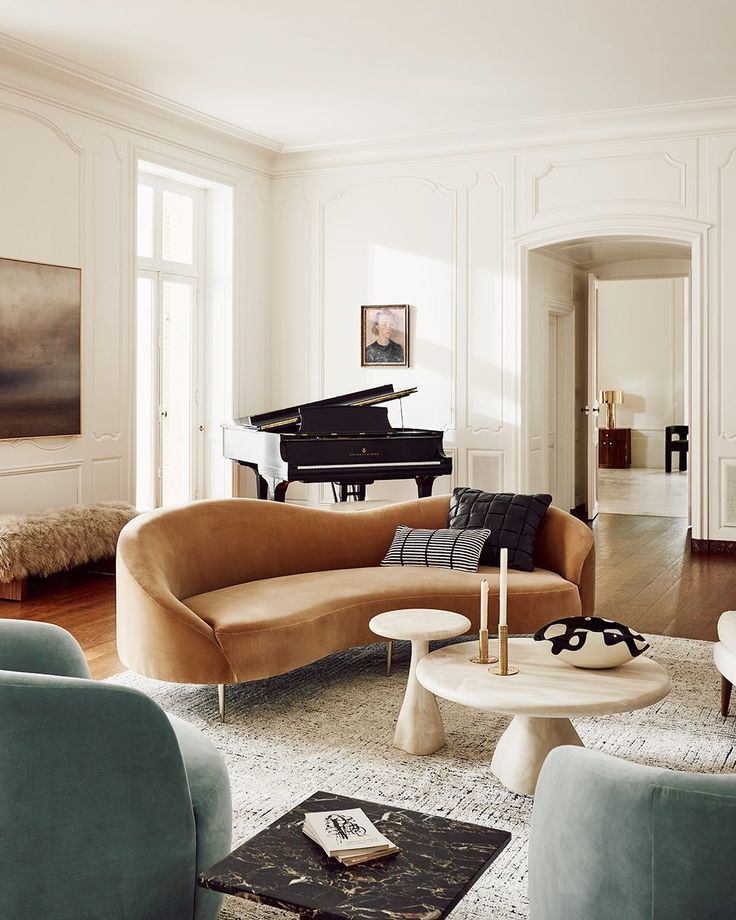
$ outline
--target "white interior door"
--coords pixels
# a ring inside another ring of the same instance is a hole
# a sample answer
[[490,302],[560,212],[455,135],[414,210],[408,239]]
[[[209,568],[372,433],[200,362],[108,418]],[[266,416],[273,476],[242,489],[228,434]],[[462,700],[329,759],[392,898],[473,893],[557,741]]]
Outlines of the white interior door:
[[558,373],[558,357],[559,353],[558,336],[558,315],[549,312],[548,319],[549,323],[548,344],[548,431],[547,444],[549,489],[553,496],[553,504],[559,507],[558,482],[558,440],[559,436],[558,425],[559,386]]
[[193,341],[194,335],[194,310],[196,302],[196,282],[192,279],[164,275],[161,280],[159,418],[159,501],[162,506],[190,501],[194,496],[194,460],[196,441],[195,401],[196,397]]
[[599,444],[598,419],[599,412],[597,356],[597,315],[598,279],[594,274],[588,273],[588,292],[587,303],[588,325],[587,374],[587,403],[584,410],[587,415],[587,489],[586,512],[589,520],[593,520],[598,514],[597,480]]

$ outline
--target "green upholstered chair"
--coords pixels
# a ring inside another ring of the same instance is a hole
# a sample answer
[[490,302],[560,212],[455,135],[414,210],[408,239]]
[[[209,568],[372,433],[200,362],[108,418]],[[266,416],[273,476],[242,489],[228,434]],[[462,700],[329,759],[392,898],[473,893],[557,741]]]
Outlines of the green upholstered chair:
[[543,766],[536,789],[529,853],[530,920],[724,920],[735,916],[731,878],[736,847],[736,776],[679,772],[633,764],[596,751],[566,746],[551,751]]
[[223,897],[196,886],[196,875],[229,853],[232,822],[230,787],[226,766],[216,750],[193,726],[165,714],[149,697],[132,689],[91,680],[84,655],[71,634],[51,624],[0,619],[0,916],[5,920],[186,920],[215,920]]

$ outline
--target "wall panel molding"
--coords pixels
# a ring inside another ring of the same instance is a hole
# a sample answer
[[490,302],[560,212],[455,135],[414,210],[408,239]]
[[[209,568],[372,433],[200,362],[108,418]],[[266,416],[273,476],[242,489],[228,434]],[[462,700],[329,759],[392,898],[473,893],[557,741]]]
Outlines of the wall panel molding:
[[504,281],[506,271],[504,237],[506,221],[505,190],[494,171],[479,169],[475,184],[468,190],[467,247],[467,294],[468,312],[465,339],[466,359],[464,381],[467,426],[470,431],[499,433],[503,430],[507,369],[504,365],[505,306]]
[[468,471],[467,480],[469,487],[490,492],[499,492],[503,491],[505,476],[504,464],[505,450],[487,449],[467,449],[467,467]]
[[736,271],[734,267],[733,255],[736,245],[736,141],[732,141],[731,149],[716,170],[717,198],[717,222],[719,229],[717,264],[718,268],[718,293],[717,316],[714,320],[718,330],[717,362],[719,438],[731,441],[736,439],[736,407],[733,400],[725,395],[732,393],[736,384],[732,357],[734,337],[736,333],[736,316],[732,306],[736,295]]
[[17,513],[38,511],[81,502],[83,493],[83,460],[77,460],[60,463],[36,464],[0,469],[0,506],[6,513]]
[[99,501],[117,500],[122,493],[122,474],[121,460],[119,456],[105,458],[96,458],[91,461],[91,501]]
[[[684,209],[687,205],[686,186],[687,164],[676,160],[667,153],[647,154],[605,155],[590,159],[562,160],[550,162],[539,172],[533,175],[532,217],[536,217],[566,210],[577,205],[593,206],[616,203],[634,203],[653,206],[668,205]],[[596,192],[587,195],[588,188],[595,187]],[[596,194],[605,188],[608,194]],[[646,194],[657,190],[660,194]]]

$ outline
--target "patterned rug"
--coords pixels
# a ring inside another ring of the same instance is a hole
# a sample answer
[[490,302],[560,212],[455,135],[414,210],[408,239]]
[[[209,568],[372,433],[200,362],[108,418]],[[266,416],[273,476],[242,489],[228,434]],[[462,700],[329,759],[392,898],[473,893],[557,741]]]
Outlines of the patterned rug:
[[[226,724],[218,722],[216,688],[165,684],[126,673],[112,681],[143,690],[168,711],[197,725],[221,751],[229,768],[234,800],[234,841],[240,843],[318,789],[509,830],[513,841],[452,913],[453,920],[509,920],[528,917],[526,853],[533,799],[508,792],[493,776],[488,766],[494,746],[509,720],[440,700],[448,741],[446,748],[430,757],[414,757],[391,747],[393,728],[406,683],[409,643],[395,643],[396,669],[387,679],[383,645],[345,652],[281,677],[228,688]],[[653,636],[651,654],[673,675],[674,687],[668,698],[645,710],[613,716],[578,719],[574,723],[586,746],[645,764],[707,773],[732,772],[736,767],[736,722],[719,717],[719,678],[712,661],[712,643]],[[227,897],[220,920],[281,920],[287,916],[281,911]]]

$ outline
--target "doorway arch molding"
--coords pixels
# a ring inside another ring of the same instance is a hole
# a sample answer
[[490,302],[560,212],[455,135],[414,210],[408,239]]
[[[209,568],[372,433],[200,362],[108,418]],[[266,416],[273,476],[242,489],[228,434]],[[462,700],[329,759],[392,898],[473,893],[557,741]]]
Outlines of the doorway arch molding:
[[691,416],[689,420],[693,449],[690,454],[692,539],[708,539],[710,498],[709,469],[709,425],[708,402],[710,374],[709,343],[710,314],[708,292],[709,238],[710,224],[681,218],[661,216],[628,216],[619,214],[560,222],[524,233],[513,238],[516,274],[519,332],[517,353],[518,383],[517,404],[520,408],[517,449],[519,481],[523,490],[529,488],[529,422],[530,418],[529,369],[531,365],[529,322],[529,252],[537,248],[576,239],[607,237],[641,237],[689,244],[691,248],[690,343]]

